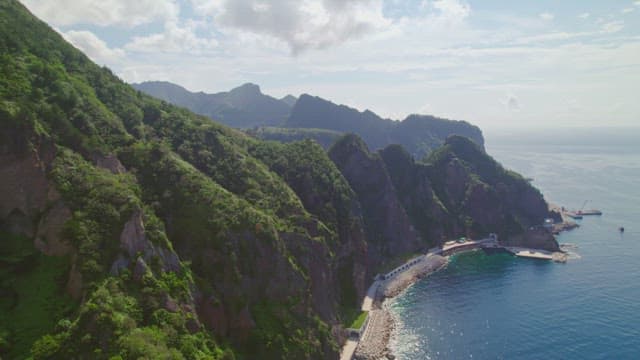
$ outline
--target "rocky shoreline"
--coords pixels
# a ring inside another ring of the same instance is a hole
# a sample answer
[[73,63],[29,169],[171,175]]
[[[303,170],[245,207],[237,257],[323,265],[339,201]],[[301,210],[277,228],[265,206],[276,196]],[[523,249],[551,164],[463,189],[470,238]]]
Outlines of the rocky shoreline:
[[380,284],[376,292],[376,297],[374,300],[374,309],[369,312],[369,320],[358,344],[353,358],[359,360],[395,359],[388,347],[389,342],[395,326],[393,318],[385,301],[396,296],[417,281],[442,268],[448,263],[448,257],[444,257],[439,255],[431,254],[423,256],[425,257],[413,266]]

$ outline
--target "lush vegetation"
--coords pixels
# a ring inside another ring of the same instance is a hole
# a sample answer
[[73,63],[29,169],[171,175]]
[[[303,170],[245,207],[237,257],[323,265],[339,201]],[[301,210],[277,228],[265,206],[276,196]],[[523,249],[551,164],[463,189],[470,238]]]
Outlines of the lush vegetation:
[[66,281],[65,276],[69,268],[69,259],[65,257],[49,257],[39,253],[33,246],[31,242],[23,237],[5,233],[0,233],[0,354],[5,354],[10,358],[18,358],[28,354],[33,342],[48,332],[53,330],[58,322],[73,314],[77,304],[61,289]]
[[[333,295],[322,319],[316,311],[310,286],[312,259],[305,248],[317,243],[329,271],[342,265],[330,259],[340,246],[340,229],[351,223],[345,202],[350,202],[351,190],[321,149],[313,144],[311,157],[289,158],[283,165],[269,155],[267,148],[245,135],[138,92],[115,77],[108,69],[96,66],[51,29],[33,17],[16,1],[0,2],[0,107],[2,138],[7,140],[9,156],[27,156],[47,144],[55,155],[54,160],[41,159],[51,185],[56,188],[72,215],[62,235],[73,247],[71,255],[53,259],[22,245],[32,243],[30,238],[16,237],[0,253],[3,262],[0,292],[11,295],[1,302],[0,354],[18,358],[186,358],[321,358],[337,352],[327,321],[338,321],[335,305],[342,302],[339,294]],[[311,182],[328,195],[320,204],[303,204],[293,176],[309,161],[309,175],[324,176]],[[71,273],[79,274],[81,298],[74,301],[65,296],[65,285]],[[123,162],[127,172],[95,166],[104,158],[113,156]],[[123,229],[137,223],[144,233],[123,240]],[[222,312],[222,318],[201,317],[197,310]],[[122,241],[132,242],[138,251],[129,253]],[[29,284],[43,284],[35,294]]]
[[342,136],[342,133],[337,131],[323,129],[305,128],[266,127],[260,127],[246,130],[247,133],[252,136],[259,139],[277,141],[286,143],[308,139],[314,140],[324,148],[329,148],[336,140]]

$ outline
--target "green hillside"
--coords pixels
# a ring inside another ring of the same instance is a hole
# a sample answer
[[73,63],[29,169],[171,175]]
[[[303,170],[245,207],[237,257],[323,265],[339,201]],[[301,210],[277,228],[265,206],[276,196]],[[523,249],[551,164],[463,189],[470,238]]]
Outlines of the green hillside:
[[[309,260],[308,247],[315,247],[330,287],[341,261],[335,257],[341,246],[334,213],[349,217],[349,213],[324,204],[310,213],[290,186],[264,163],[251,155],[258,143],[243,134],[135,91],[106,69],[97,66],[14,0],[0,3],[0,104],[2,151],[7,167],[29,162],[35,165],[42,181],[21,183],[19,178],[2,177],[6,187],[21,186],[28,192],[49,191],[52,195],[40,203],[23,206],[25,199],[8,197],[1,208],[2,243],[19,242],[17,246],[2,246],[0,261],[17,265],[3,266],[1,292],[12,295],[16,301],[2,303],[0,355],[12,358],[100,358],[145,356],[149,358],[267,358],[322,358],[336,354],[337,346],[329,328],[341,322],[337,304],[342,302],[339,291],[320,300],[314,299],[315,263]],[[63,244],[55,256],[34,256],[28,246],[43,230],[41,218],[54,218],[53,205],[58,204],[70,214],[57,233],[41,237],[47,246],[54,247],[49,238],[60,237]],[[45,294],[29,294],[22,290],[26,282],[47,275],[57,279]],[[45,296],[60,305],[47,314],[51,321],[27,315],[39,306],[32,296]],[[325,161],[309,163],[311,172],[340,175],[323,152],[319,154]],[[40,322],[37,331],[23,331],[23,321]],[[334,188],[337,197],[350,197],[348,186]],[[25,255],[17,259],[16,247],[25,248]],[[335,222],[325,226],[320,217]],[[264,153],[271,145],[261,144]]]

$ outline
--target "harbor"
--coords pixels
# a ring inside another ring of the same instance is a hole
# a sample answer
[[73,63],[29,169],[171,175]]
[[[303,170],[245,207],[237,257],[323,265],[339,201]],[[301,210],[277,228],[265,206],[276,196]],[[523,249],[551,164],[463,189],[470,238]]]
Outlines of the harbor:
[[395,297],[418,280],[446,266],[451,255],[480,250],[492,255],[497,254],[508,254],[519,257],[544,261],[567,262],[567,253],[521,247],[505,246],[499,243],[497,234],[490,234],[485,238],[476,240],[463,237],[458,239],[445,242],[442,246],[429,249],[425,254],[414,257],[397,267],[386,273],[377,275],[362,302],[361,310],[367,312],[367,318],[360,329],[349,329],[349,337],[342,350],[340,360],[355,359],[369,359],[392,358],[386,346],[393,326],[393,320],[385,308],[384,299]]

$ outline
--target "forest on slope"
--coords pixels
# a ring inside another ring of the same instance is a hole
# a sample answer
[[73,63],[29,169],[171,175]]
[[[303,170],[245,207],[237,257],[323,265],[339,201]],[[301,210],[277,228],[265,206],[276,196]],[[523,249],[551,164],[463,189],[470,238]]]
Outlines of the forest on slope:
[[[353,318],[370,279],[384,261],[440,243],[443,238],[466,232],[498,231],[507,235],[519,233],[548,214],[542,196],[516,175],[507,173],[469,139],[453,137],[428,166],[396,148],[403,163],[388,160],[395,154],[393,148],[371,153],[359,137],[347,134],[327,152],[311,140],[288,143],[262,141],[142,93],[121,81],[107,68],[97,66],[44,23],[34,17],[16,0],[0,2],[0,271],[0,356],[11,358],[118,358],[225,359],[336,358],[345,327]],[[511,195],[494,218],[482,219],[473,211],[482,211],[484,196],[493,196],[493,188]],[[525,205],[529,202],[538,204],[537,211],[512,213],[511,203]],[[419,206],[428,206],[431,221],[424,223]],[[412,193],[424,195],[425,203],[410,203]],[[462,183],[445,174],[466,174]],[[406,240],[392,235],[406,232]]]

